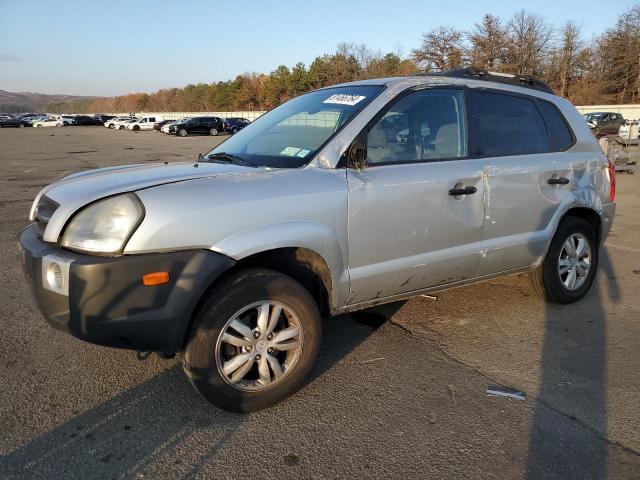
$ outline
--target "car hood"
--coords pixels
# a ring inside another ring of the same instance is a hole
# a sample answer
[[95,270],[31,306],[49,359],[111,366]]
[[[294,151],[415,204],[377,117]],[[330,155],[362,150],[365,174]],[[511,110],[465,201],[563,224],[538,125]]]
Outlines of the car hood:
[[37,196],[31,211],[31,221],[35,216],[35,207],[43,194],[59,205],[49,222],[45,234],[45,241],[56,241],[61,230],[71,216],[80,208],[97,200],[117,194],[136,191],[160,185],[220,175],[239,175],[269,170],[265,168],[253,168],[229,164],[181,162],[169,164],[142,164],[104,168],[77,173],[66,177],[44,188]]

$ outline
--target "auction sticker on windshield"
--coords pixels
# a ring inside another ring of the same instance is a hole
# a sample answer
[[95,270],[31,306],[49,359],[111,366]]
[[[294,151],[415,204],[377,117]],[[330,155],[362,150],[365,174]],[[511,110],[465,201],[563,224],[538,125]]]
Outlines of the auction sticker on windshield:
[[360,95],[335,94],[323,101],[323,103],[328,104],[340,104],[353,106],[367,97]]
[[299,153],[301,149],[296,147],[289,147],[291,146],[284,148],[280,153],[280,155],[290,156],[294,156]]

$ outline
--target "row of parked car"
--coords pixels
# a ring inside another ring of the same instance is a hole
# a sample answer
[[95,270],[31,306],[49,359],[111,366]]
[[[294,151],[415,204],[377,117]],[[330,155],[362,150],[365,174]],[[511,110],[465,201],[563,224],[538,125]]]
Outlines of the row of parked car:
[[184,137],[191,134],[218,135],[223,133],[232,134],[236,133],[250,123],[248,119],[236,117],[223,118],[215,116],[205,116],[182,118],[178,120],[165,119],[160,116],[147,116],[137,117],[133,115],[120,116],[96,114],[92,116],[84,115],[69,115],[35,114],[28,113],[20,115],[0,115],[0,127],[58,127],[79,125],[90,126],[103,126],[111,129],[136,131],[153,130]]
[[168,134],[172,134],[184,137],[191,134],[216,135],[224,133],[232,134],[236,133],[250,123],[249,119],[233,117],[225,118],[213,116],[187,117],[176,120],[165,119],[159,116],[145,116],[141,117],[127,116],[110,118],[102,124],[109,129],[140,131],[145,130],[153,130]]
[[0,115],[0,128],[5,127],[58,127],[75,125],[80,126],[102,125],[105,120],[99,115],[90,116],[86,115],[68,115],[46,114],[25,113],[20,115],[10,115],[8,114]]

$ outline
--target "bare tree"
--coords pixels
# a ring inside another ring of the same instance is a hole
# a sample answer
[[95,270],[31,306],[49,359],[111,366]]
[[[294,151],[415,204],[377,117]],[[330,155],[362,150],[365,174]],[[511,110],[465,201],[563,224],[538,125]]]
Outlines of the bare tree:
[[507,37],[507,51],[508,67],[512,72],[540,76],[544,76],[545,70],[545,60],[552,44],[553,36],[553,30],[544,17],[521,10],[510,19],[506,27]]
[[600,37],[601,49],[600,53],[603,57],[604,71],[609,81],[604,93],[613,101],[619,103],[636,102],[640,101],[640,5],[636,5],[620,16],[619,20],[614,27],[609,29]]
[[463,32],[451,27],[439,26],[424,34],[422,38],[422,43],[419,48],[412,50],[412,59],[425,71],[442,71],[462,66],[465,62],[464,53],[465,48],[463,44],[464,34]]
[[557,93],[561,96],[566,97],[574,83],[576,78],[580,76],[583,70],[581,52],[584,47],[581,37],[581,27],[573,21],[569,20],[562,26],[561,35],[562,40],[557,52],[558,64],[558,84]]
[[499,69],[505,62],[507,51],[507,35],[499,17],[487,13],[483,18],[481,23],[476,23],[473,30],[468,35],[470,46],[469,56],[474,67],[490,70]]

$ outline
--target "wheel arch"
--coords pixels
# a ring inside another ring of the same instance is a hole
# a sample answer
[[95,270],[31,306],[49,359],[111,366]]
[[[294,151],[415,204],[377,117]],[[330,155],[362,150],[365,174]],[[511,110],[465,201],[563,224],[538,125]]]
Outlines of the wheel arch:
[[599,244],[601,242],[602,234],[602,221],[601,216],[598,212],[591,208],[578,206],[568,209],[564,214],[561,219],[561,221],[568,217],[580,218],[584,220],[592,226],[596,235]]

